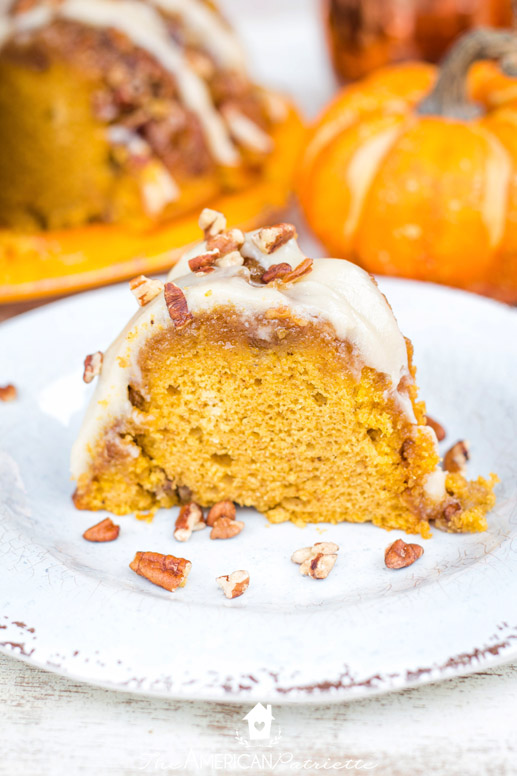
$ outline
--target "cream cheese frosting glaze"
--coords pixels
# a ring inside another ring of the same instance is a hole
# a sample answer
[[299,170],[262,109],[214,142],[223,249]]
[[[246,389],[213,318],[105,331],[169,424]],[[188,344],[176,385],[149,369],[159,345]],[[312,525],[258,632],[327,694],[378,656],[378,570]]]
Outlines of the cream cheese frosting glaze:
[[0,6],[0,47],[12,36],[34,31],[49,24],[55,19],[66,19],[94,27],[111,27],[123,33],[137,46],[145,50],[158,60],[163,67],[175,77],[182,101],[198,118],[213,156],[221,165],[232,166],[238,164],[240,155],[232,139],[229,127],[216,109],[205,81],[192,69],[182,51],[169,32],[164,18],[158,10],[179,15],[184,23],[201,41],[223,67],[239,71],[243,71],[243,57],[238,42],[216,13],[198,0],[153,0],[149,3],[138,0],[63,0],[59,3],[44,1],[27,11],[15,14],[11,13],[12,3],[7,4]]
[[[315,259],[311,271],[295,283],[283,287],[251,282],[249,271],[245,266],[216,267],[208,274],[196,274],[189,269],[189,259],[207,253],[207,242],[202,242],[187,252],[171,270],[168,279],[182,290],[190,312],[194,315],[230,305],[243,319],[252,319],[272,308],[289,308],[297,317],[330,323],[338,338],[349,342],[355,347],[360,363],[387,375],[391,382],[391,392],[410,423],[416,422],[410,398],[405,389],[399,387],[400,381],[410,374],[406,344],[390,307],[372,278],[358,266],[340,259]],[[101,434],[116,420],[138,412],[128,399],[128,384],[139,384],[138,356],[142,347],[150,337],[162,329],[173,325],[163,294],[159,294],[137,312],[105,354],[100,377],[72,453],[72,474],[77,480],[91,464],[92,451]],[[256,231],[247,233],[239,253],[258,262],[265,270],[275,264],[286,262],[294,269],[306,258],[293,238],[269,255],[260,249]],[[267,340],[272,330],[264,324],[257,334]]]
[[206,46],[207,50],[211,53],[219,64],[230,69],[244,71],[245,67],[244,55],[240,44],[230,29],[226,26],[217,13],[204,3],[199,0],[150,0],[154,5],[169,13],[181,16],[188,28],[198,36]]

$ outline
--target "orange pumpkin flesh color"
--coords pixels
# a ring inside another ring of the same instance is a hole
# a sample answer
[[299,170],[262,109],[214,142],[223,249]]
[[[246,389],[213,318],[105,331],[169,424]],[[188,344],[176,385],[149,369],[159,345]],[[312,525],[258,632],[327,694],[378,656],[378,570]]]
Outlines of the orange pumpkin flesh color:
[[483,62],[470,66],[478,58],[498,58],[509,70],[516,64],[508,55],[517,51],[517,35],[506,31],[478,30],[461,38],[444,62],[438,79],[436,67],[418,62],[385,68],[340,93],[325,111],[312,130],[302,161],[297,187],[300,201],[310,226],[325,245],[329,254],[355,261],[369,271],[453,285],[512,302],[517,302],[517,80],[503,74],[495,64]]
[[[195,212],[176,218],[165,224],[148,231],[137,232],[120,225],[90,225],[80,228],[25,234],[16,233],[9,230],[0,230],[0,303],[54,295],[108,283],[145,273],[150,274],[170,269],[188,244],[199,240],[198,216],[200,211],[197,207]],[[288,116],[270,133],[275,145],[259,177],[242,190],[220,196],[206,205],[225,212],[230,225],[250,229],[268,222],[286,205],[291,190],[295,167],[307,132],[294,108],[289,106]]]

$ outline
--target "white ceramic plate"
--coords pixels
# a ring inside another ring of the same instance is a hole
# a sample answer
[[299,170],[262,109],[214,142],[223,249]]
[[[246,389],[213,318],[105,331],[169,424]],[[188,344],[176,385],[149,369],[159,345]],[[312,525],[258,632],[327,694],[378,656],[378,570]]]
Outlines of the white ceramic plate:
[[[473,443],[471,474],[499,472],[498,505],[490,517],[490,530],[480,535],[447,535],[436,531],[419,563],[403,571],[386,570],[382,555],[387,544],[403,534],[363,525],[296,528],[290,524],[273,526],[252,510],[242,510],[247,527],[238,538],[225,542],[209,541],[208,531],[196,533],[188,544],[178,545],[171,536],[175,511],[160,511],[152,524],[121,517],[121,535],[115,543],[95,545],[81,539],[82,532],[105,515],[77,512],[70,501],[73,486],[68,477],[68,457],[90,389],[81,382],[83,355],[106,346],[133,310],[134,303],[125,286],[87,293],[22,316],[0,326],[0,384],[12,380],[19,388],[20,400],[0,407],[0,640],[3,650],[40,666],[100,685],[178,698],[299,702],[341,700],[480,669],[517,653],[517,312],[496,303],[448,289],[406,281],[381,280],[405,333],[413,338],[421,386],[429,411],[448,428],[448,443],[466,437]],[[187,586],[173,595],[136,576],[127,566],[137,549],[184,555],[194,562]],[[289,559],[293,550],[322,539],[335,541],[342,547],[337,564],[326,582],[303,578]],[[252,584],[243,598],[227,601],[213,579],[239,568],[249,569]]]

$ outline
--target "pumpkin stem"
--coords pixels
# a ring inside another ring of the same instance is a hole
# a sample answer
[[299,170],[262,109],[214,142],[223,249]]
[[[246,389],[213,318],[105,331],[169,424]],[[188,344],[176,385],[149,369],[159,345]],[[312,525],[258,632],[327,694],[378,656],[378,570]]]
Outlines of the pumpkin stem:
[[463,120],[474,118],[482,114],[483,110],[479,105],[469,100],[467,94],[467,77],[470,66],[476,61],[486,59],[500,60],[502,69],[509,76],[517,76],[517,33],[511,31],[486,28],[479,28],[465,34],[455,43],[443,59],[435,86],[426,98],[419,105],[416,112],[420,115],[431,115]]

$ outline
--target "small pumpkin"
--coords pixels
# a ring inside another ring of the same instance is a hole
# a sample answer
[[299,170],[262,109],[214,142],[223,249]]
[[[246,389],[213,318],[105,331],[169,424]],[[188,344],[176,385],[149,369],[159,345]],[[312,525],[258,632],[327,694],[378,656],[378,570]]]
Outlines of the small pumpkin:
[[[514,77],[517,63],[517,34],[502,30],[478,29],[463,36],[453,47],[440,68],[418,62],[385,68],[339,93],[314,126],[302,160],[298,183],[299,198],[309,223],[331,255],[353,260],[372,272],[413,278],[448,284],[488,294],[510,302],[517,302],[517,81]],[[497,59],[503,71],[491,62],[476,60]]]

